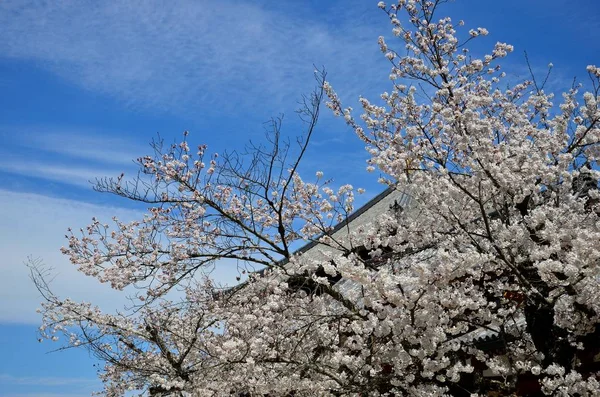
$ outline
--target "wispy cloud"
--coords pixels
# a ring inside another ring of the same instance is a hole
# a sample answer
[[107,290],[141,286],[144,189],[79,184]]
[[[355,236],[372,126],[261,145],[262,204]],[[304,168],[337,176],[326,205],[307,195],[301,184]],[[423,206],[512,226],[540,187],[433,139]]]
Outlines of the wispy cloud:
[[[0,20],[4,37],[0,44],[0,56],[30,60],[85,88],[115,96],[128,104],[174,111],[178,109],[207,112],[212,107],[223,108],[279,106],[279,102],[295,98],[312,87],[312,64],[325,66],[354,93],[363,92],[373,83],[362,71],[373,69],[382,58],[377,56],[376,33],[363,17],[365,6],[354,7],[352,16],[340,12],[335,20],[316,20],[303,15],[302,6],[291,3],[279,8],[254,2],[227,0],[166,2],[158,0],[133,4],[125,0],[106,2],[79,1],[29,2],[7,0],[0,4]],[[373,2],[367,9],[382,18]],[[384,24],[374,24],[380,29]]]
[[115,131],[104,131],[87,128],[47,126],[49,125],[21,125],[17,126],[11,125],[0,125],[0,139],[12,142],[12,146],[31,150],[38,154],[42,152],[61,155],[63,157],[68,157],[107,164],[121,165],[131,165],[132,161],[143,155],[148,154],[151,150],[148,144],[143,145],[131,138],[127,139],[122,136],[132,135]]
[[[130,139],[120,137],[127,134],[119,134],[113,131],[90,131],[89,129],[63,128],[43,126],[21,126],[17,128],[13,126],[0,126],[0,135],[10,136],[14,144],[40,152],[47,152],[73,158],[108,164],[123,166],[131,165],[133,160],[151,151],[148,145],[142,145]],[[28,134],[19,134],[20,131],[28,131]]]
[[89,189],[93,186],[94,180],[106,177],[115,177],[121,174],[121,170],[116,168],[112,169],[104,167],[85,167],[64,165],[14,159],[4,160],[0,161],[0,170],[4,172],[56,182],[63,184]]
[[[119,309],[130,302],[125,297],[131,290],[122,292],[112,290],[108,285],[99,283],[94,279],[80,274],[58,250],[67,243],[64,236],[68,226],[77,229],[90,223],[92,216],[111,224],[110,220],[114,215],[124,222],[142,218],[141,212],[115,207],[91,204],[69,199],[62,199],[31,193],[20,193],[0,190],[0,249],[2,255],[0,262],[0,303],[0,323],[39,323],[40,317],[35,311],[42,299],[30,279],[28,268],[23,264],[29,256],[42,259],[45,264],[53,268],[51,273],[56,276],[52,284],[53,289],[60,297],[69,297],[75,300],[91,301],[108,311]],[[234,261],[222,261],[213,269],[205,269],[217,283],[225,285],[235,285],[237,276],[243,276]],[[8,379],[0,376],[0,384]],[[174,294],[171,298],[176,299],[178,295]]]
[[97,379],[81,378],[55,377],[41,377],[19,376],[15,376],[8,374],[0,373],[0,384],[20,385],[37,386],[43,386],[52,387],[57,386],[80,385],[81,387],[90,386],[96,386],[98,382]]
[[121,208],[89,204],[73,200],[60,199],[37,194],[12,192],[0,190],[0,251],[2,255],[0,262],[0,271],[3,275],[0,280],[0,322],[23,323],[39,323],[40,317],[34,312],[42,300],[29,277],[29,272],[24,263],[28,256],[43,259],[44,263],[54,268],[53,273],[57,275],[52,286],[60,296],[81,300],[92,300],[108,310],[119,308],[125,303],[124,294],[110,289],[108,285],[101,285],[93,279],[80,274],[59,251],[60,247],[66,244],[65,233],[68,227],[78,228],[89,224],[93,215],[103,220],[109,220],[114,214],[125,221],[140,218],[139,213]]
[[[0,139],[11,142],[10,146],[0,147],[0,172],[15,174],[89,189],[97,178],[118,176],[121,172],[132,173],[137,168],[133,160],[151,152],[149,145],[142,145],[130,139],[126,139],[113,132],[109,133],[84,129],[26,126],[0,126]],[[20,131],[28,131],[28,134],[19,134]]]
[[15,393],[4,394],[3,397],[89,397],[90,393],[70,393],[58,392],[54,393],[50,392],[37,392]]

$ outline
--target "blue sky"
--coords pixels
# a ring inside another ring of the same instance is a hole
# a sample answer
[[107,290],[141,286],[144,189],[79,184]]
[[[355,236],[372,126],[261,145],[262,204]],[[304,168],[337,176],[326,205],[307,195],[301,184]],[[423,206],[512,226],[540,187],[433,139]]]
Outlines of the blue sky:
[[[107,308],[118,307],[123,297],[78,274],[58,252],[67,226],[84,227],[92,216],[135,218],[141,209],[126,202],[92,192],[88,180],[133,171],[131,159],[149,153],[147,144],[158,132],[169,141],[179,137],[184,130],[189,130],[191,143],[207,143],[212,151],[241,148],[248,139],[261,140],[265,120],[284,112],[284,130],[293,137],[299,126],[293,113],[298,97],[313,88],[313,64],[326,67],[333,85],[346,103],[355,107],[359,94],[373,98],[387,87],[388,64],[380,54],[376,43],[378,35],[391,36],[385,17],[373,1],[356,0],[336,1],[155,1],[135,2],[122,0],[104,1],[0,1],[0,244],[2,277],[0,281],[0,396],[86,396],[96,387],[94,362],[83,350],[46,354],[56,346],[37,342],[36,330],[39,320],[34,311],[40,301],[22,264],[28,255],[43,258],[58,274],[54,286],[61,295],[101,302]],[[468,27],[486,26],[491,34],[475,46],[476,55],[501,40],[516,46],[506,65],[509,75],[527,77],[523,54],[526,49],[535,71],[543,71],[550,61],[555,65],[549,87],[556,90],[567,87],[575,76],[585,80],[585,65],[600,62],[600,3],[595,0],[455,0],[441,9],[456,20],[464,19]],[[303,169],[306,175],[322,170],[337,182],[367,187],[365,200],[382,190],[364,169],[365,154],[361,144],[343,123],[324,111]]]

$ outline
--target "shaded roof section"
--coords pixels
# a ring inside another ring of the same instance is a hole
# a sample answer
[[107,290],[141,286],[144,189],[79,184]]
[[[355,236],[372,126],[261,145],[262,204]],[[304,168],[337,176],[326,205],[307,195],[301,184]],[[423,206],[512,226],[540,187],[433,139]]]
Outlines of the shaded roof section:
[[[369,201],[364,205],[354,212],[343,221],[335,225],[331,231],[327,234],[334,234],[346,226],[360,216],[366,212],[383,199],[396,190],[395,186],[390,186],[384,191],[380,193]],[[293,252],[293,255],[304,253],[319,244],[318,239],[324,235],[321,236]],[[281,261],[284,263],[286,261]]]
[[[370,200],[364,205],[354,212],[343,221],[335,225],[331,231],[327,234],[334,234],[366,212],[386,197],[396,191],[396,186],[391,186]],[[324,235],[320,235],[319,237],[296,250],[291,254],[294,255],[302,254],[320,244],[318,240]],[[288,258],[283,258],[277,263],[280,265],[284,265],[288,262]],[[270,268],[266,267],[254,273],[261,275]],[[246,284],[244,283],[237,285],[240,286]]]
[[[372,208],[378,203],[396,190],[396,186],[390,186],[382,192],[378,194],[357,210],[354,212],[343,221],[335,225],[329,234],[334,234],[342,229]],[[306,244],[292,253],[293,255],[301,254],[319,245],[318,239],[324,235],[321,235],[316,239]],[[226,288],[226,291],[231,292],[237,291],[246,285],[247,280],[232,287]],[[271,268],[269,267],[265,267],[262,269],[253,273],[255,274],[262,275]],[[402,205],[408,200],[408,195],[403,192],[403,199],[400,199],[401,203],[396,202],[397,204]],[[288,258],[284,258],[277,262],[280,266],[284,265],[288,262]]]

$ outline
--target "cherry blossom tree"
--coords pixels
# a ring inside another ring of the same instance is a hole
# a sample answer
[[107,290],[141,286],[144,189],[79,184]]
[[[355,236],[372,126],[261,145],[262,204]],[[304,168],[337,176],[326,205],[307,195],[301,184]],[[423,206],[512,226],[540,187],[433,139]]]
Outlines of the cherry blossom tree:
[[[499,64],[514,48],[498,42],[488,56],[471,56],[466,44],[488,34],[485,28],[468,30],[437,14],[443,1],[401,0],[391,5],[379,4],[393,26],[394,45],[379,37],[381,51],[391,64],[390,89],[375,100],[360,98],[361,115],[356,119],[352,108],[344,107],[330,83],[324,80],[303,109],[308,131],[294,160],[288,160],[289,146],[282,145],[276,120],[270,147],[252,146],[247,154],[206,158],[203,145],[193,154],[186,141],[163,150],[157,143],[155,156],[140,158],[141,171],[150,178],[127,183],[122,178],[100,182],[98,189],[153,205],[142,221],[125,224],[115,219],[114,230],[98,221],[70,238],[64,252],[81,271],[120,290],[131,285],[140,288],[133,309],[113,316],[92,305],[60,299],[50,291],[39,267],[33,267],[34,277],[45,298],[43,335],[53,339],[64,333],[68,346],[86,346],[107,363],[101,374],[107,395],[122,395],[128,390],[141,390],[153,395],[357,395],[441,396],[508,395],[594,396],[600,394],[600,231],[597,159],[600,153],[600,68],[588,65],[589,89],[575,84],[557,100],[536,78],[515,82],[507,79]],[[328,96],[328,107],[347,122],[366,145],[370,156],[368,170],[380,170],[391,189],[410,194],[409,206],[379,214],[367,225],[334,233],[333,223],[346,221],[355,196],[349,184],[334,192],[318,172],[316,182],[304,182],[296,172],[315,124],[323,94]],[[224,259],[266,268],[235,289],[221,290],[202,271]],[[309,251],[291,249],[301,242],[319,242]],[[182,290],[186,298],[173,300],[172,289]]]

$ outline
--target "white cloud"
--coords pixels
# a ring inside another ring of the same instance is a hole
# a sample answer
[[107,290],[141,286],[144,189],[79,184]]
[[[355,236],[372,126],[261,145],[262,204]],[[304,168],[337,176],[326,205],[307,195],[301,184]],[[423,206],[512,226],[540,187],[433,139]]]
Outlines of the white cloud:
[[0,161],[0,167],[3,172],[7,172],[28,177],[33,177],[89,189],[91,189],[96,178],[113,177],[119,176],[122,171],[116,168],[112,169],[108,169],[104,167],[85,167],[61,164],[56,165],[34,161],[10,160],[6,160]]
[[35,376],[37,377],[25,376],[15,376],[8,374],[0,373],[0,384],[2,384],[36,386],[41,386],[52,387],[57,386],[78,385],[81,387],[88,387],[97,386],[98,383],[97,379],[81,378],[53,377],[43,377]]
[[[93,215],[102,220],[109,220],[113,215],[125,221],[141,218],[141,213],[121,208],[97,205],[28,193],[22,193],[0,190],[0,251],[2,255],[0,262],[0,299],[3,303],[0,307],[0,322],[39,324],[41,318],[35,311],[42,299],[29,278],[29,270],[24,264],[28,257],[39,258],[48,266],[53,268],[52,273],[57,275],[52,283],[53,290],[61,297],[69,297],[76,300],[90,301],[108,311],[121,308],[128,303],[124,292],[115,291],[91,278],[80,274],[59,251],[66,242],[64,236],[68,227],[79,228],[89,224]],[[235,285],[237,276],[241,275],[234,261],[219,262],[210,276],[220,284]]]
[[123,137],[131,134],[121,134],[111,131],[97,131],[86,128],[37,126],[0,126],[0,135],[5,139],[11,138],[12,143],[26,149],[31,149],[38,153],[43,152],[60,155],[62,159],[66,157],[113,165],[121,167],[132,165],[132,161],[143,155],[151,153],[151,149],[148,144],[142,145],[135,141]]
[[[13,144],[8,147],[0,147],[0,171],[32,178],[36,178],[89,189],[97,178],[116,177],[124,171],[129,177],[137,174],[138,167],[133,160],[153,152],[149,145],[142,145],[130,139],[126,139],[117,134],[85,129],[64,128],[40,126],[0,126],[0,139],[9,141]],[[27,130],[26,134],[18,133]]]
[[[372,4],[367,8],[359,2],[353,7],[339,6],[344,9],[353,9],[351,15],[336,11],[336,19],[319,21],[319,9],[312,9],[308,17],[305,6],[287,5],[279,10],[256,3],[227,0],[169,2],[151,1],[134,4],[125,0],[106,2],[78,1],[59,1],[50,2],[6,1],[0,2],[0,24],[4,33],[0,45],[0,56],[30,60],[87,89],[106,93],[132,105],[172,111],[182,110],[206,113],[212,108],[236,109],[240,106],[281,109],[280,101],[294,102],[298,95],[307,91],[314,85],[311,75],[313,64],[326,66],[336,80],[343,81],[348,93],[355,95],[372,87],[373,81],[368,80],[377,73],[363,73],[378,65],[386,65],[378,54],[376,39],[379,33],[387,33],[384,16]],[[380,17],[371,20],[379,30],[374,30],[364,17],[365,8]]]
[[6,397],[88,397],[91,393],[77,393],[73,394],[71,393],[67,393],[37,392],[27,392],[25,393],[10,393],[3,396]]
[[92,301],[110,310],[120,307],[125,302],[123,294],[112,290],[106,285],[99,284],[93,279],[80,274],[58,250],[65,244],[64,236],[67,228],[85,226],[90,222],[92,216],[97,216],[101,219],[109,219],[113,214],[123,219],[132,219],[137,215],[135,212],[113,207],[107,207],[27,193],[20,193],[0,190],[0,251],[2,255],[0,262],[0,302],[0,322],[27,323],[38,324],[41,318],[35,312],[41,301],[39,294],[30,280],[28,270],[24,264],[27,257],[42,258],[46,264],[54,267],[57,276],[52,285],[60,296]]

